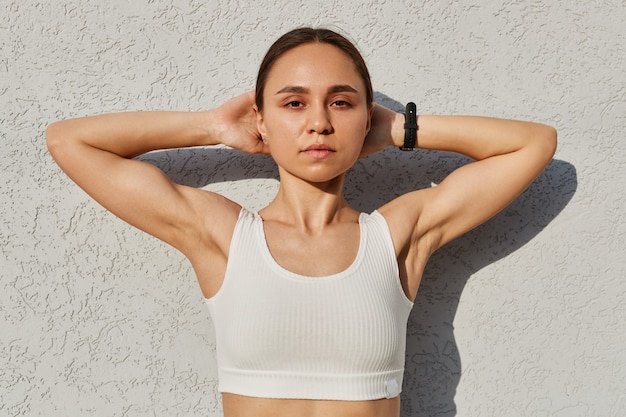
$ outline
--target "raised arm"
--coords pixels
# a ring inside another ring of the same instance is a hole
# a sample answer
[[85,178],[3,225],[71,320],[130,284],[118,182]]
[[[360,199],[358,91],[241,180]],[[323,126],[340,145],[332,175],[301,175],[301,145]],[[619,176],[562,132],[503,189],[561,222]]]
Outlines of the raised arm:
[[188,255],[201,240],[209,246],[213,243],[211,233],[221,223],[215,219],[236,211],[236,206],[225,199],[212,193],[175,184],[156,167],[131,158],[146,152],[162,149],[212,145],[223,143],[251,153],[267,152],[259,139],[252,107],[254,98],[253,94],[246,94],[230,101],[214,110],[203,112],[139,112],[110,114],[53,122],[47,129],[47,142],[51,155],[72,180],[107,209],[127,222],[174,246]]
[[[551,127],[537,123],[481,117],[424,115],[419,117],[418,147],[424,149],[450,151],[463,154],[477,160],[456,170],[437,186],[409,193],[396,199],[380,209],[390,224],[399,256],[405,257],[407,270],[419,276],[428,257],[439,247],[482,223],[500,211],[522,192],[542,171],[550,161],[556,149],[556,131]],[[403,130],[404,116],[393,112],[381,106],[377,106],[373,120],[373,126],[367,141],[371,146],[371,151],[387,146],[400,146],[403,141]]]

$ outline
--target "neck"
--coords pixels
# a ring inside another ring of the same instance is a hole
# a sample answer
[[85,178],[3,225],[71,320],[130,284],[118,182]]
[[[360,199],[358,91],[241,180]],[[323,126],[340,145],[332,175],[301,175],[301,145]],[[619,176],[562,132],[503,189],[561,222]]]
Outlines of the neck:
[[354,216],[355,211],[349,205],[343,195],[344,175],[323,183],[314,183],[305,181],[299,178],[287,175],[281,175],[280,187],[276,197],[261,213],[262,217],[267,220],[279,220],[310,231],[319,230],[336,221],[344,220],[346,216]]

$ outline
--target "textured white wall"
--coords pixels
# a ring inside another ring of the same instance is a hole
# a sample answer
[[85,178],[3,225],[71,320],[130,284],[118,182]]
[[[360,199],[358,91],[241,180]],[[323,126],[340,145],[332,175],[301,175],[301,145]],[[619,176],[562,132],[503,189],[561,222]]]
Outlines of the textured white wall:
[[[417,101],[420,113],[465,113],[537,120],[557,126],[561,143],[553,163],[531,188],[499,216],[442,249],[428,265],[425,281],[410,319],[402,416],[623,416],[626,412],[626,310],[626,227],[623,215],[626,180],[626,7],[623,0],[526,2],[510,1],[427,2],[356,0],[328,1],[280,0],[273,2],[177,0],[0,0],[0,275],[0,416],[219,416],[220,408],[216,387],[211,324],[189,265],[178,253],[107,214],[62,174],[45,151],[44,128],[52,120],[110,111],[152,109],[198,110],[208,108],[253,87],[257,64],[269,45],[283,31],[305,24],[342,28],[357,42],[370,66],[378,100],[396,108],[409,99]],[[178,181],[220,191],[254,209],[268,201],[276,190],[276,173],[268,158],[252,157],[225,149],[165,152],[146,156]],[[464,160],[451,154],[420,152],[408,154],[391,149],[359,162],[350,175],[346,192],[356,205],[367,211],[398,194],[436,182]]]

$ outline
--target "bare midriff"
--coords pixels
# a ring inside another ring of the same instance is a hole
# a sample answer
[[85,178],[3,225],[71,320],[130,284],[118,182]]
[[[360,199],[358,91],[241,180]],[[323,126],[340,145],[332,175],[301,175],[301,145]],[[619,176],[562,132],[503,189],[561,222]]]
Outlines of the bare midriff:
[[250,397],[227,393],[222,393],[224,417],[354,417],[398,417],[400,413],[400,397],[367,401],[340,401],[289,399],[274,399]]

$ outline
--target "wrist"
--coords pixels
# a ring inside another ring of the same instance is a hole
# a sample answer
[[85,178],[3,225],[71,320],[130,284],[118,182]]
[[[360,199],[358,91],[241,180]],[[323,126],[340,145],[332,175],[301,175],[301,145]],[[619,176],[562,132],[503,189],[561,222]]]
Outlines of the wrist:
[[219,121],[219,117],[215,109],[208,110],[194,113],[196,126],[204,132],[201,145],[199,146],[209,146],[216,145],[221,143],[219,139],[222,129],[220,128],[221,124]]
[[405,128],[404,130],[405,118],[404,114],[400,113],[394,112],[394,116],[392,121],[391,130],[391,134],[389,146],[393,146],[401,149],[404,144]]
[[404,134],[403,143],[400,149],[404,151],[412,151],[417,148],[417,139],[419,127],[418,124],[418,118],[415,103],[409,102],[406,106],[404,116]]

